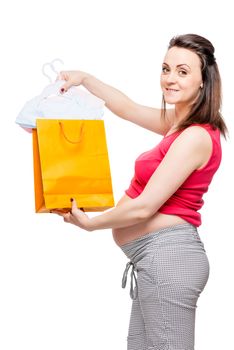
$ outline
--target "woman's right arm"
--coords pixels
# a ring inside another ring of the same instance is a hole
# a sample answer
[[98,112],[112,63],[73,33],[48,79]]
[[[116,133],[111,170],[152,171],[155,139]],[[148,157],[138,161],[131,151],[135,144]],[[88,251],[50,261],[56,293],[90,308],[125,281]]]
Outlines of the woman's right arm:
[[61,88],[65,91],[74,85],[82,85],[91,93],[105,101],[105,106],[113,112],[113,113],[121,118],[136,124],[161,135],[165,135],[172,125],[171,121],[174,114],[174,110],[167,110],[167,120],[161,120],[161,109],[149,107],[137,104],[119,90],[99,80],[95,77],[87,73],[80,71],[61,71],[59,77],[59,78],[67,81]]

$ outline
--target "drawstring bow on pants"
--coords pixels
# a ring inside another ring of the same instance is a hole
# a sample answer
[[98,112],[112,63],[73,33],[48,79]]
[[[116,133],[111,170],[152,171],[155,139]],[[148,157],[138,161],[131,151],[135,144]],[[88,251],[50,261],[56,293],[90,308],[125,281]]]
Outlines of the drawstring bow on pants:
[[[131,276],[130,289],[130,297],[134,300],[137,298],[138,294],[138,289],[137,280],[136,276],[135,271],[137,271],[135,264],[131,261],[129,261],[126,265],[126,267],[123,274],[122,283],[122,288],[124,288],[126,287],[128,271],[129,271],[130,267],[132,267],[131,273],[130,278]],[[134,286],[134,281],[135,283],[135,289]]]

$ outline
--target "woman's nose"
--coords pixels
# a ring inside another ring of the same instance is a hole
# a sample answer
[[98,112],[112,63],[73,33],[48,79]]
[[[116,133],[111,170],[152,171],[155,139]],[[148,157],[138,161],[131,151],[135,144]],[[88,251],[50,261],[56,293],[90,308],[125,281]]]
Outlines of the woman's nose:
[[166,76],[167,83],[175,83],[176,81],[176,73],[171,71],[172,72],[169,72]]

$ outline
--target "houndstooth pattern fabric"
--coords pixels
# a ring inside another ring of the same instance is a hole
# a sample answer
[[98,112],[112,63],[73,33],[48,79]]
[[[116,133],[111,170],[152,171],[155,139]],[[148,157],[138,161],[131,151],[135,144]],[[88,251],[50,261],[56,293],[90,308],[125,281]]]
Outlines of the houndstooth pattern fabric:
[[208,280],[209,274],[209,263],[203,243],[201,240],[196,227],[189,223],[170,226],[148,234],[141,237],[120,247],[133,264],[137,275],[137,282],[135,289],[137,288],[136,298],[133,300],[128,335],[128,350],[194,350],[195,340],[195,317],[197,305],[197,301]]

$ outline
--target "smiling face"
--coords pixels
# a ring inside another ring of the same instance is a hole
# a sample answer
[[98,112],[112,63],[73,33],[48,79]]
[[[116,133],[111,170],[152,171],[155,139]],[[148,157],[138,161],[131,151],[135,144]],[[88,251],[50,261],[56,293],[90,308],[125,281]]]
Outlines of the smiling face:
[[185,106],[189,106],[195,101],[199,94],[202,86],[202,81],[201,64],[199,56],[191,50],[174,46],[169,49],[166,54],[164,60],[162,67],[161,79],[160,81],[162,90],[164,97],[166,103]]

